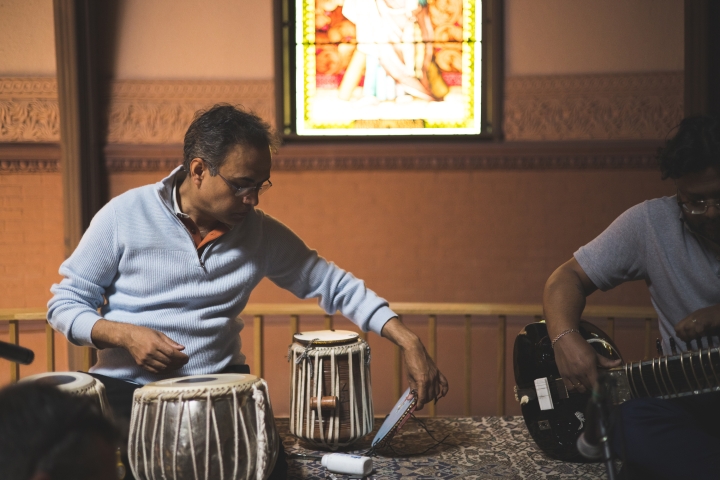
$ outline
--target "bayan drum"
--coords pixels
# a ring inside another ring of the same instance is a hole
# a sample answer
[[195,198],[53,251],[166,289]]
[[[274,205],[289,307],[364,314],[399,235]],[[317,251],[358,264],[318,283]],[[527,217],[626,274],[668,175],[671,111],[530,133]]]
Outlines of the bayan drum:
[[291,345],[288,358],[292,360],[291,390],[290,433],[317,446],[334,450],[351,444],[371,432],[373,425],[373,408],[370,381],[370,347],[354,332],[337,330],[299,333],[294,336],[295,342]]
[[263,479],[269,477],[277,458],[279,441],[265,381],[255,376],[242,374],[212,374],[169,379],[151,383],[134,392],[128,454],[133,473],[138,480],[163,479],[183,480],[216,479]]
[[112,418],[112,416],[104,386],[100,381],[88,374],[80,372],[48,372],[30,376],[22,379],[20,382],[32,382],[56,387],[72,395],[87,397],[100,408],[101,412],[108,418]]

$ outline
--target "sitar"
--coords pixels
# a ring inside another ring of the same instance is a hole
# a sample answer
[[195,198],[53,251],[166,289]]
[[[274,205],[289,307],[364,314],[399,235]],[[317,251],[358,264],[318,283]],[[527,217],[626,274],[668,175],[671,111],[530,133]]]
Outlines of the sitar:
[[[568,392],[559,373],[545,322],[527,324],[516,338],[514,348],[515,399],[520,402],[525,423],[531,436],[541,450],[551,457],[560,460],[577,460],[580,456],[576,448],[576,440],[585,428],[584,414],[590,393]],[[651,397],[670,398],[720,391],[720,348],[709,348],[665,356],[641,362],[632,362],[606,371],[606,376],[615,388],[610,388],[610,398],[613,404],[618,405],[633,398]],[[598,353],[612,359],[622,358],[612,339],[600,329],[589,322],[580,321],[580,333]]]

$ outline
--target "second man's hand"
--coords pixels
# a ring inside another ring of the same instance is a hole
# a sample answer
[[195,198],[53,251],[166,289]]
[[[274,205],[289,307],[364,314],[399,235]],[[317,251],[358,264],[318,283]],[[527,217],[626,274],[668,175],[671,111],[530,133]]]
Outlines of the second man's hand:
[[616,367],[621,364],[621,360],[611,360],[597,353],[592,347],[580,334],[574,332],[563,336],[555,344],[554,349],[555,359],[559,372],[568,391],[576,391],[580,393],[584,393],[592,390],[597,380],[597,367],[608,368]]
[[410,388],[417,392],[417,410],[421,410],[425,404],[431,401],[436,401],[446,395],[448,390],[448,383],[445,377],[438,369],[435,363],[428,354],[419,338],[402,323],[397,317],[393,317],[385,325],[382,330],[382,336],[390,340],[401,348],[406,364]]
[[159,373],[178,369],[189,361],[189,357],[181,351],[186,347],[175,342],[161,332],[145,327],[101,319],[95,324],[91,333],[92,340],[98,348],[123,348],[129,352],[138,366],[152,373]]
[[[700,342],[702,337],[716,335],[720,330],[720,305],[714,305],[696,311],[686,317],[675,326],[676,335],[685,342],[688,343],[695,339],[698,343],[698,349],[702,346]],[[688,345],[688,349],[692,348]]]

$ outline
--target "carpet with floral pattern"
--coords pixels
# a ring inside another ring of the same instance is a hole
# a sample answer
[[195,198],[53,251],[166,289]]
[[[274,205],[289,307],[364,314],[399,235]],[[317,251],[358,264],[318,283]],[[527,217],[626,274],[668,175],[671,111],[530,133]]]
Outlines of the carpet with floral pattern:
[[[539,450],[527,432],[522,417],[500,417],[422,418],[427,428],[437,440],[446,439],[438,445],[415,419],[410,419],[393,439],[390,447],[376,454],[373,459],[374,470],[369,479],[450,479],[461,478],[465,480],[488,479],[596,479],[607,478],[603,464],[561,462],[548,457]],[[321,464],[319,460],[308,460],[289,457],[289,479],[343,479],[351,477],[329,473]],[[289,433],[289,423],[287,418],[277,418],[276,422],[288,455],[296,454],[319,455],[329,453],[318,451]],[[363,454],[369,450],[371,442],[383,419],[376,419],[373,432],[350,447],[345,453]]]

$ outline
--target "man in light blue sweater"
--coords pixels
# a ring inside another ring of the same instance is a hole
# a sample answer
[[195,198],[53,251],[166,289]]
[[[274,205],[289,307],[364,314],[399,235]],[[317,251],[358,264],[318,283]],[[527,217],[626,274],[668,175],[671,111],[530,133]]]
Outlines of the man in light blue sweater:
[[[301,298],[318,297],[321,307],[330,314],[338,310],[362,329],[382,335],[401,347],[408,367],[409,384],[418,391],[418,406],[446,395],[448,385],[416,335],[405,327],[384,301],[351,274],[326,261],[279,221],[257,209],[260,194],[270,188],[272,136],[268,126],[258,117],[227,105],[218,105],[196,117],[185,135],[183,164],[160,182],[128,191],[110,201],[97,213],[74,253],[59,267],[64,279],[52,287],[53,298],[49,301],[48,322],[75,344],[99,348],[98,362],[90,371],[101,378],[111,392],[117,390],[107,384],[137,386],[168,377],[225,372],[247,372],[239,334],[244,325],[238,318],[255,286],[265,277]],[[117,414],[129,415],[132,392],[110,402]]]

